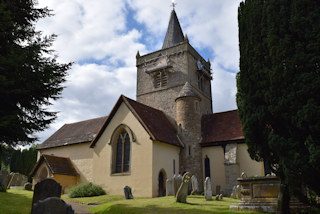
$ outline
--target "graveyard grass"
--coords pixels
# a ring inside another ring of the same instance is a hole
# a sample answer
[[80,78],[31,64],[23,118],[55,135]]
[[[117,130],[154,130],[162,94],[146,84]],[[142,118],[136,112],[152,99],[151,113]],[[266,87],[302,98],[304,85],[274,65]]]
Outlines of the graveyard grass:
[[31,206],[33,194],[33,191],[21,190],[14,189],[10,189],[6,191],[8,192],[0,192],[0,213],[4,213],[9,214],[13,213],[16,214],[20,214],[30,213],[31,211]]
[[[157,198],[136,198],[132,200],[125,200],[123,196],[104,195],[102,196],[80,198],[71,198],[74,200],[87,204],[100,204],[90,208],[92,213],[97,213],[138,214],[142,213],[153,214],[167,214],[171,213],[178,214],[210,214],[214,213],[221,214],[242,214],[246,213],[251,214],[258,214],[258,212],[242,212],[229,210],[229,206],[238,204],[239,200],[229,198],[225,198],[221,201],[211,200],[213,201],[206,201],[203,196],[187,196],[187,204],[179,203],[175,203],[175,199],[173,196]],[[33,193],[32,191],[20,190],[9,190],[5,193],[0,191],[0,201],[1,213],[31,213],[31,204]],[[64,195],[61,199],[68,198],[68,197]]]

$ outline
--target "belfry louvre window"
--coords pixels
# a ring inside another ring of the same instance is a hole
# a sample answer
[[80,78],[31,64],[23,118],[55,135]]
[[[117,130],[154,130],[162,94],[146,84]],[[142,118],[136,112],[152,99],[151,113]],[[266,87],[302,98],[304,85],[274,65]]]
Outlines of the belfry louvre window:
[[116,160],[115,173],[128,172],[129,172],[130,166],[130,139],[128,134],[124,129],[119,135],[117,139],[116,148]]
[[165,71],[160,71],[156,73],[154,77],[154,86],[155,88],[159,88],[166,87],[167,85],[167,72]]

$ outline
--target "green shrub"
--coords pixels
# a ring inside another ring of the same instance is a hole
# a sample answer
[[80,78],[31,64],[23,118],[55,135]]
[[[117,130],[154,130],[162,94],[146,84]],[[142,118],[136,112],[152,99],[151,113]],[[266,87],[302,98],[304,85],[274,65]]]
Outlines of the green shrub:
[[71,188],[69,194],[68,192],[68,196],[71,198],[82,197],[89,197],[94,196],[105,195],[106,193],[100,186],[92,184],[93,183],[83,183],[78,185],[77,185]]

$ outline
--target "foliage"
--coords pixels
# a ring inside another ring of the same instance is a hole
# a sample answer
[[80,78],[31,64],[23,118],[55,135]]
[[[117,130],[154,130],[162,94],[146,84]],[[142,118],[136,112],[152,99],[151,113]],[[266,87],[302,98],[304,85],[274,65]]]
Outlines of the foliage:
[[[9,168],[11,172],[18,172],[25,175],[29,176],[30,173],[36,163],[37,155],[37,151],[35,146],[33,146],[28,149],[21,150],[12,148],[13,147],[8,146],[4,146],[0,145],[1,148],[2,146],[2,156],[0,160],[3,164],[4,165]],[[29,178],[30,182],[31,178]]]
[[54,51],[49,49],[56,35],[47,36],[43,36],[41,32],[35,29],[35,22],[40,19],[50,15],[50,11],[46,8],[36,8],[36,0],[5,0],[0,2],[0,98],[1,102],[0,109],[0,144],[13,145],[25,145],[38,139],[34,135],[35,132],[44,130],[56,118],[56,112],[47,111],[46,106],[51,105],[52,100],[58,99],[63,89],[62,84],[65,80],[66,72],[70,67],[71,63],[63,64],[57,62],[57,57],[54,53]]
[[1,213],[14,214],[19,214],[31,213],[31,208],[33,193],[32,191],[22,190],[8,189],[6,193],[2,192],[0,192],[0,201]]
[[107,194],[105,192],[100,186],[92,184],[93,183],[84,183],[77,185],[71,188],[69,194],[68,192],[68,196],[71,198],[82,197],[87,197],[103,195]]
[[[259,161],[263,160],[281,179],[283,191],[288,189],[301,200],[306,201],[305,195],[300,191],[302,186],[306,187],[320,195],[320,103],[320,1],[304,0],[270,0],[266,1],[252,0],[247,0],[240,4],[238,17],[239,23],[240,63],[240,71],[237,76],[237,103],[245,137],[251,157]],[[291,197],[287,194],[285,198]]]

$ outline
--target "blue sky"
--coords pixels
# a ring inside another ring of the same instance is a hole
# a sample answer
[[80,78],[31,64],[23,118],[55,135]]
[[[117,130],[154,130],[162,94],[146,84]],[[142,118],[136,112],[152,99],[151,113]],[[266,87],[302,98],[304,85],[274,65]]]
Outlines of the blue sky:
[[[143,55],[161,49],[172,8],[170,0],[83,0],[39,0],[39,7],[47,7],[53,10],[54,16],[40,20],[37,24],[37,28],[45,34],[56,33],[58,36],[52,48],[58,53],[60,62],[74,62],[73,68],[69,72],[68,78],[61,99],[53,102],[49,109],[59,112],[57,120],[45,131],[37,134],[42,142],[64,124],[93,118],[108,115],[116,101],[121,94],[134,99],[136,94],[136,76],[135,57],[138,50]],[[239,69],[237,10],[241,0],[229,0],[225,1],[217,0],[176,0],[177,4],[175,8],[184,34],[188,35],[190,44],[206,59],[210,59],[213,73],[212,87],[213,103],[213,111],[218,112],[236,109],[235,95],[236,91],[236,85],[235,76]]]

